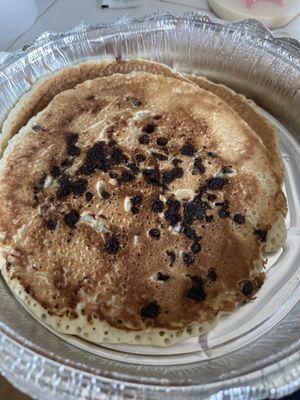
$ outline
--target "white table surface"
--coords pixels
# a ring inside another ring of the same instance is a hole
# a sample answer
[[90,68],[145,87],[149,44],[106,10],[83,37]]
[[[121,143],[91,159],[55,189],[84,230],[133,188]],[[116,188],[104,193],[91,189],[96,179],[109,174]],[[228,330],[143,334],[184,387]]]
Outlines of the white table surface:
[[[141,16],[152,13],[156,10],[167,10],[180,13],[186,11],[201,10],[209,10],[208,4],[208,0],[175,0],[171,1],[149,0],[143,0],[141,5],[137,7],[124,9],[100,9],[101,0],[36,0],[38,7],[38,17],[34,24],[24,33],[13,41],[4,46],[0,47],[0,51],[13,51],[21,48],[35,39],[40,34],[47,30],[54,31],[65,31],[77,25],[83,20],[92,23],[100,23],[111,22],[127,13],[136,16]],[[300,40],[300,16],[299,16],[287,26],[280,29],[278,32],[281,35],[293,37]],[[198,8],[190,6],[191,4],[197,4]],[[187,5],[178,4],[176,3],[184,3]]]

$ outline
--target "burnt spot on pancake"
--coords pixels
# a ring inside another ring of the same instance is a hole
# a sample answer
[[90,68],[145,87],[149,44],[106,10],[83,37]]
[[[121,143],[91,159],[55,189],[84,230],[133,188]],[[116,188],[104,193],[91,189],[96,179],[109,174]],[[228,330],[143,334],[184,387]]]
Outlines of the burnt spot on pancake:
[[162,146],[162,147],[167,145],[168,141],[168,139],[164,137],[159,137],[156,142],[158,146]]
[[154,157],[158,160],[160,161],[164,161],[168,160],[168,157],[165,155],[160,153],[154,152],[151,153],[153,157]]
[[164,203],[160,200],[154,200],[151,205],[151,208],[153,212],[158,213],[162,212],[164,208]]
[[153,228],[149,230],[149,236],[155,239],[159,239],[160,237],[160,230],[157,228]]
[[34,125],[32,128],[33,131],[37,133],[40,132],[46,132],[47,130],[43,127],[40,125]]
[[218,155],[216,153],[210,151],[206,154],[210,157],[213,158],[218,158]]
[[113,163],[118,164],[125,164],[128,162],[128,158],[126,154],[118,147],[114,147],[111,153],[111,158],[113,162]]
[[122,171],[121,175],[118,180],[118,181],[120,184],[125,183],[125,184],[134,180],[135,178],[135,176],[130,172],[126,170],[125,170],[123,171]]
[[72,183],[67,175],[63,174],[59,179],[59,187],[57,191],[57,197],[60,198],[66,197],[72,193],[73,188]]
[[141,135],[138,139],[139,143],[143,145],[145,145],[149,144],[150,138],[148,134],[145,134]]
[[142,154],[138,153],[137,155],[136,153],[135,159],[137,163],[141,163],[145,161],[146,160],[146,156]]
[[196,150],[194,146],[191,142],[186,142],[180,149],[180,153],[183,155],[191,157],[196,153]]
[[120,244],[118,239],[115,235],[111,235],[106,242],[105,247],[106,251],[110,254],[117,254],[120,248]]
[[88,190],[85,194],[85,196],[86,200],[90,202],[93,198],[93,193],[89,191]]
[[182,253],[182,258],[184,263],[186,267],[188,267],[194,263],[195,259],[193,255],[189,253],[185,252]]
[[204,288],[204,283],[202,279],[198,277],[194,276],[196,277],[191,277],[192,282],[192,286],[188,290],[186,295],[189,299],[197,301],[204,301],[206,297],[206,294]]
[[217,279],[217,275],[214,269],[212,268],[211,268],[208,270],[207,277],[211,283],[215,282]]
[[247,280],[242,282],[241,282],[239,286],[241,292],[247,297],[251,297],[251,296],[253,292],[253,286],[251,282]]
[[239,214],[235,214],[233,219],[235,223],[240,225],[245,223],[245,216],[241,214],[237,213]]
[[87,180],[83,179],[84,178],[80,178],[76,180],[72,183],[72,189],[73,193],[79,195],[83,195],[85,192],[87,188],[87,184],[88,184]]
[[46,228],[51,231],[54,231],[56,229],[57,223],[54,219],[48,219],[46,222]]
[[141,308],[140,313],[141,317],[144,318],[155,318],[159,315],[160,309],[159,304],[158,306],[157,302],[151,302]]
[[162,272],[158,272],[157,275],[156,280],[161,281],[165,281],[163,282],[169,281],[171,277],[169,276],[171,275],[160,273]]
[[205,167],[202,163],[202,160],[200,158],[196,158],[193,165],[194,169],[193,170],[193,174],[198,174],[196,173],[204,174],[205,172]]
[[200,252],[201,250],[201,246],[199,242],[195,241],[190,247],[190,251],[194,254],[196,254]]
[[50,175],[54,178],[55,178],[59,177],[61,173],[60,169],[57,165],[53,165],[50,169]]
[[74,229],[76,225],[79,220],[80,216],[78,212],[75,210],[73,209],[68,212],[68,213],[64,215],[64,221],[67,226],[73,229]]
[[170,265],[173,266],[173,265],[176,260],[176,255],[174,251],[167,250],[166,253],[170,260]]
[[155,130],[155,128],[156,128],[154,124],[148,123],[150,124],[147,124],[142,127],[142,131],[148,134],[152,134]]
[[178,224],[176,223],[179,223],[181,219],[180,212],[180,202],[176,200],[169,199],[167,202],[167,205],[168,207],[164,214],[165,218],[169,224],[169,225],[174,226]]
[[224,186],[228,183],[228,179],[219,177],[216,177],[212,178],[207,181],[207,185],[208,189],[213,190],[219,190],[223,189]]
[[267,231],[265,230],[258,229],[254,229],[254,234],[258,237],[261,242],[266,242],[267,238]]
[[165,171],[162,176],[162,182],[165,184],[169,184],[178,179],[182,178],[184,173],[182,168],[178,167],[174,167],[174,168],[168,171]]
[[139,99],[132,97],[129,96],[125,99],[133,105],[133,107],[138,107],[142,105],[141,99],[140,101]]
[[161,185],[160,180],[160,172],[158,168],[152,168],[148,169],[143,169],[142,173],[147,183],[154,185],[159,186]]

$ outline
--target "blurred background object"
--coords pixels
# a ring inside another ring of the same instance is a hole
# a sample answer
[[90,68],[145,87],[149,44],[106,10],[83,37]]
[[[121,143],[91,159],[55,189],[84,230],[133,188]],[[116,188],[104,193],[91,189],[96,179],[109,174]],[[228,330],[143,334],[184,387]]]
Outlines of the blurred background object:
[[37,15],[37,8],[35,0],[0,0],[0,47],[10,42],[18,37],[23,33],[35,22]]

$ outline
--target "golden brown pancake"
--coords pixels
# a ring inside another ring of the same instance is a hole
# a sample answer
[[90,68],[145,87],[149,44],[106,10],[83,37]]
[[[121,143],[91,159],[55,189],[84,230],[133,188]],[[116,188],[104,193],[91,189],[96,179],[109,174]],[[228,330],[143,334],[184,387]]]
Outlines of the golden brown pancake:
[[284,170],[282,159],[278,147],[276,131],[274,127],[258,112],[255,104],[247,99],[242,95],[236,93],[225,86],[215,84],[202,77],[198,77],[193,75],[183,75],[172,70],[168,66],[144,60],[134,60],[122,61],[103,61],[99,62],[91,61],[81,63],[77,65],[62,69],[38,81],[29,92],[24,95],[10,113],[2,128],[2,140],[0,140],[0,150],[6,146],[8,140],[22,128],[28,121],[33,116],[46,107],[55,96],[65,90],[73,88],[78,84],[90,79],[101,77],[109,76],[115,73],[121,73],[126,74],[135,71],[140,71],[172,77],[183,80],[190,80],[200,87],[213,93],[219,97],[237,112],[250,126],[262,140],[266,148],[273,160],[273,168],[283,182]]
[[250,301],[263,282],[263,254],[269,232],[276,221],[284,215],[286,207],[280,179],[273,169],[273,161],[261,140],[243,119],[218,97],[188,82],[142,72],[135,72],[125,75],[118,74],[85,82],[56,96],[44,110],[31,120],[13,139],[5,152],[0,173],[0,232],[3,275],[14,293],[31,307],[32,312],[60,331],[79,335],[99,344],[104,341],[163,345],[169,345],[190,336],[196,335],[211,324],[220,313],[231,311],[242,301]]

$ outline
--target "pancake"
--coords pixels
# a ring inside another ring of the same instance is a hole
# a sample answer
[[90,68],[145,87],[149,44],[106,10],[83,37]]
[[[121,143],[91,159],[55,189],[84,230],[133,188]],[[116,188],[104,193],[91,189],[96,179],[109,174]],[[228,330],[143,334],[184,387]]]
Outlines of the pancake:
[[164,65],[144,60],[133,60],[125,61],[121,60],[119,61],[103,61],[99,62],[91,61],[81,63],[77,65],[62,69],[43,78],[38,81],[29,92],[25,94],[11,111],[3,125],[0,143],[0,154],[4,149],[8,140],[22,128],[28,121],[33,116],[46,107],[55,96],[65,90],[72,88],[88,79],[92,79],[103,76],[109,76],[115,73],[121,73],[125,74],[135,71],[142,71],[174,78],[191,81],[200,87],[204,89],[212,92],[224,101],[238,113],[250,126],[262,140],[273,161],[273,168],[283,182],[284,168],[281,155],[279,151],[277,139],[276,130],[269,122],[268,120],[259,113],[255,104],[242,95],[236,93],[224,85],[218,85],[213,83],[202,77],[198,77],[193,75],[183,75],[170,69],[170,68]]
[[240,302],[251,301],[264,279],[264,253],[269,233],[286,211],[285,198],[281,190],[281,180],[273,169],[273,162],[262,141],[243,119],[218,97],[190,83],[173,78],[141,72],[134,72],[125,75],[119,74],[90,80],[59,94],[12,139],[3,156],[0,172],[0,226],[2,274],[15,296],[25,302],[34,314],[59,331],[79,335],[95,343],[114,342],[167,346],[210,328],[220,313],[232,311]]

